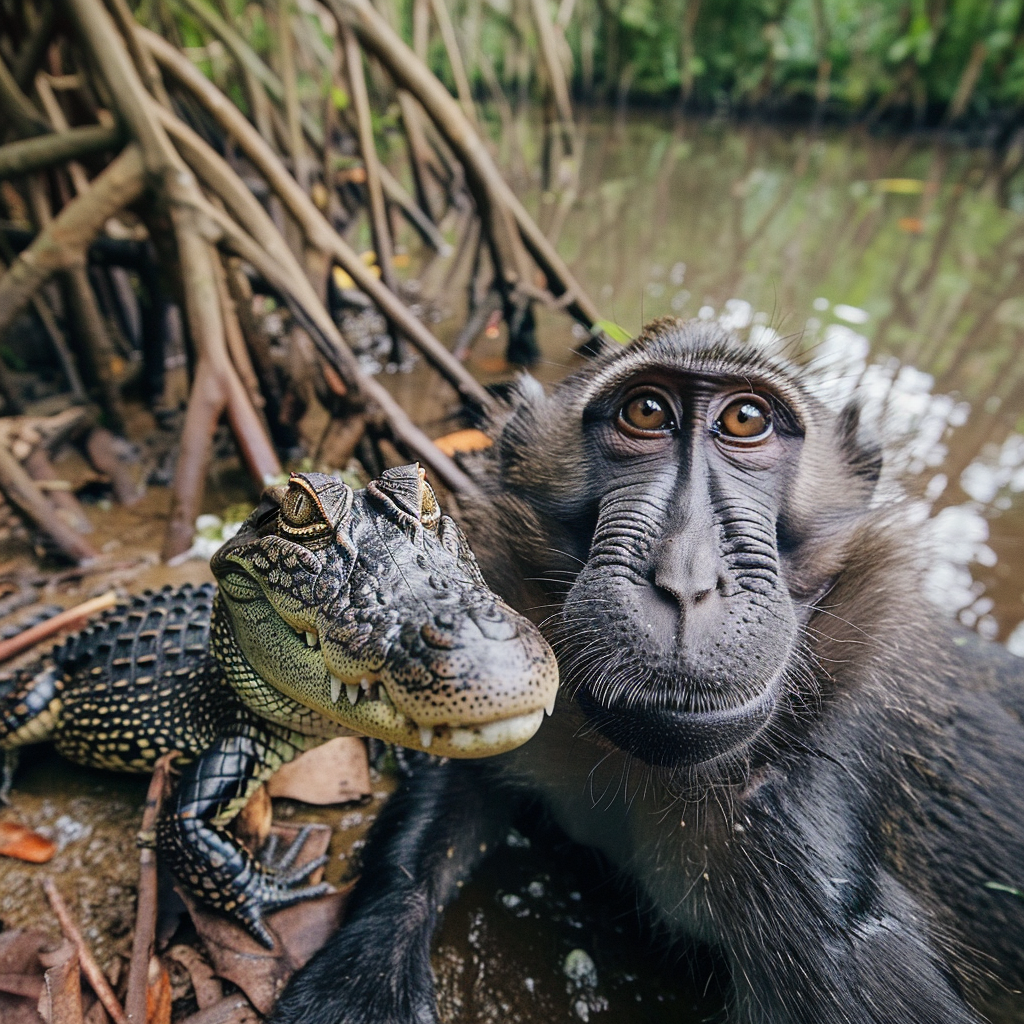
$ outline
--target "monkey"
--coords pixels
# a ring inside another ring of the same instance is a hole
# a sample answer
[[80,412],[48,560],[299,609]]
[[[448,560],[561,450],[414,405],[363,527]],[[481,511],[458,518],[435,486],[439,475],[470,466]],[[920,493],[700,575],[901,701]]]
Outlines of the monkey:
[[517,808],[538,800],[570,838],[600,851],[675,941],[708,947],[728,966],[728,1024],[961,1024],[1024,1018],[1024,661],[949,622],[922,594],[930,552],[918,520],[884,483],[882,450],[862,424],[856,397],[838,409],[819,396],[802,370],[703,321],[661,320],[647,326],[635,341],[577,370],[549,393],[526,377],[488,428],[494,444],[464,460],[481,494],[460,499],[461,519],[490,586],[541,624],[558,657],[562,682],[554,711],[528,745],[492,760],[443,764],[414,775],[387,805],[371,835],[344,926],[288,986],[272,1018],[275,1024],[434,1024],[438,1019],[429,957],[431,935],[460,883],[503,836]]

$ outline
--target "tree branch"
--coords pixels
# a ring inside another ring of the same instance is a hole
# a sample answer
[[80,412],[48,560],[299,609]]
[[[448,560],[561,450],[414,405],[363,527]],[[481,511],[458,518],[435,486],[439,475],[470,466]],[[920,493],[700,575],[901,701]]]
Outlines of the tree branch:
[[129,145],[92,183],[88,191],[73,199],[18,257],[0,281],[0,336],[4,332],[36,291],[54,272],[85,264],[87,246],[101,231],[107,219],[138,199],[144,189],[144,171],[142,154],[138,146]]
[[26,174],[96,152],[116,148],[121,138],[120,130],[97,125],[91,125],[48,134],[13,143],[0,147],[0,180]]

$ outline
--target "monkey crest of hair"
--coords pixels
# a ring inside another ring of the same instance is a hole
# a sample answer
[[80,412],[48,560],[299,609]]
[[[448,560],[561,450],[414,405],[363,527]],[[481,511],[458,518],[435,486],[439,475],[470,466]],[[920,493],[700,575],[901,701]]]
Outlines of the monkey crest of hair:
[[597,849],[628,879],[674,941],[709,949],[729,973],[729,1024],[941,1024],[1024,1019],[1024,661],[946,621],[923,596],[929,544],[899,502],[878,496],[882,452],[863,437],[856,400],[833,408],[798,369],[704,322],[655,321],[629,346],[603,355],[547,393],[526,377],[490,427],[495,445],[464,460],[483,497],[462,500],[462,520],[490,586],[541,624],[558,657],[562,683],[555,711],[528,745],[488,762],[425,768],[392,799],[373,829],[347,924],[285,992],[275,1022],[436,1022],[429,949],[439,910],[527,802],[540,800],[571,839]]

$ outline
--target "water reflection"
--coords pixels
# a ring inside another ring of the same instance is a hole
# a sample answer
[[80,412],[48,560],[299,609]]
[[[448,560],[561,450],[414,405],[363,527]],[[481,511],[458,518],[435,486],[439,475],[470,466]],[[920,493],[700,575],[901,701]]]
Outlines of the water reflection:
[[[929,595],[981,634],[1003,639],[1024,656],[1024,546],[1024,296],[1022,288],[1024,181],[1006,178],[990,153],[852,134],[822,136],[758,126],[739,128],[704,122],[677,123],[632,117],[624,122],[593,121],[587,129],[576,202],[566,214],[557,196],[541,196],[534,205],[605,315],[633,333],[646,321],[666,314],[716,319],[757,343],[808,363],[826,400],[842,402],[856,389],[866,404],[866,422],[886,437],[890,470],[908,485],[922,517],[930,515],[938,552]],[[541,377],[554,378],[564,372],[571,339],[551,336]]]

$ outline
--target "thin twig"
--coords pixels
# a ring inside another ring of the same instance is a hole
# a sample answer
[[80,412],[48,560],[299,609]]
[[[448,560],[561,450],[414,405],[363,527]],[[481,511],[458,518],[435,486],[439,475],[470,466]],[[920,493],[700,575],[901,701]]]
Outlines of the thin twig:
[[376,150],[369,99],[362,63],[362,53],[354,34],[348,26],[339,24],[339,37],[345,56],[345,63],[353,104],[360,148],[366,174],[366,186],[369,199],[371,232],[384,284],[393,292],[397,292],[393,268],[393,247],[381,179],[380,164]]
[[128,1020],[132,1024],[145,1024],[146,1017],[149,965],[155,942],[158,902],[157,860],[155,846],[155,830],[168,784],[168,776],[171,762],[179,755],[177,750],[165,754],[156,762],[147,793],[145,808],[137,841],[140,848],[140,871],[136,919],[128,977],[125,1007]]
[[472,92],[450,14],[445,0],[431,0],[431,5],[443,42],[455,82],[459,101],[468,119],[475,123],[476,115],[472,97]]
[[129,1024],[129,1020],[110,985],[87,945],[70,911],[51,877],[43,878],[43,888],[53,910],[58,919],[63,934],[76,948],[81,969],[94,992],[116,1024]]
[[0,109],[5,109],[12,122],[18,129],[19,135],[39,135],[49,132],[49,127],[19,86],[14,76],[8,68],[2,57],[0,57]]

